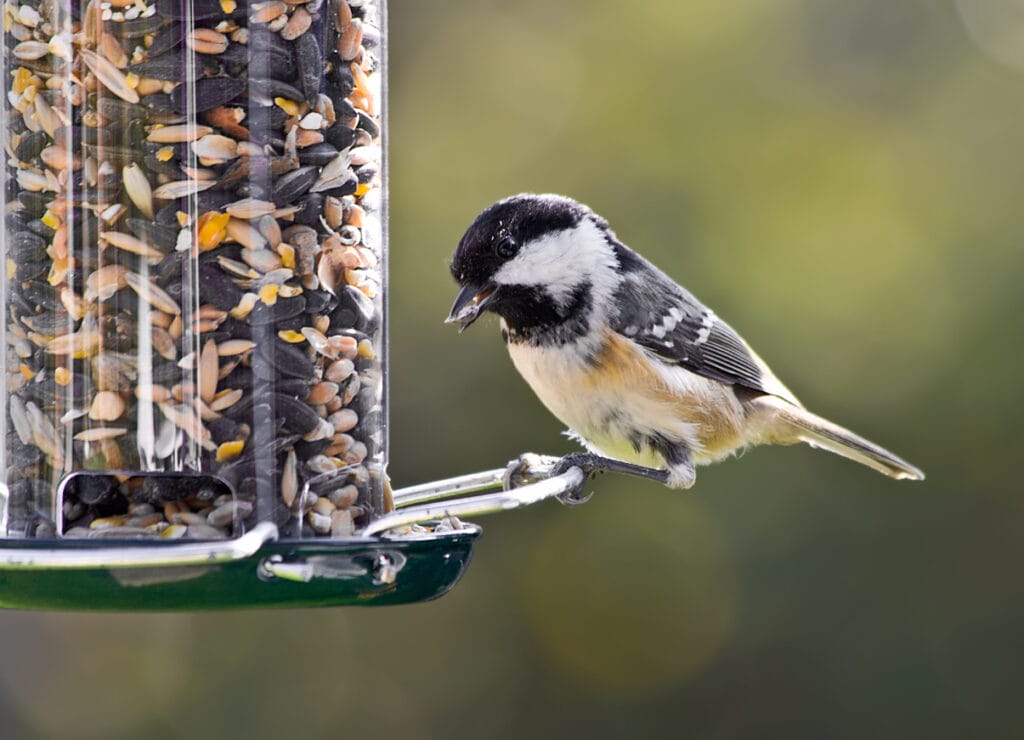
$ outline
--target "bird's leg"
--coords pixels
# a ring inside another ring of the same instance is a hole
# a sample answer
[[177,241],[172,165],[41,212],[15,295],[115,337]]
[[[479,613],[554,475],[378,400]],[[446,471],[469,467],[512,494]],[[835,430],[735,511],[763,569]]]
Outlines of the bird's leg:
[[550,475],[553,477],[565,472],[573,467],[578,467],[584,472],[584,481],[577,488],[558,497],[561,502],[568,505],[584,504],[593,494],[584,494],[583,489],[587,481],[594,473],[607,471],[632,475],[645,478],[667,485],[670,480],[670,473],[666,470],[658,470],[604,457],[591,453],[571,453],[562,457],[554,467]]

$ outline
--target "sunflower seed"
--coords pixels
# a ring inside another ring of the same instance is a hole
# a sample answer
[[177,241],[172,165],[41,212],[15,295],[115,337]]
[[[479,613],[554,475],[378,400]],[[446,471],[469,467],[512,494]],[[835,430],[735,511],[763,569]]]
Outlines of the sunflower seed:
[[30,262],[43,259],[46,255],[46,241],[40,236],[24,229],[8,236],[8,256],[17,262],[26,261]]
[[253,356],[252,363],[253,372],[260,377],[270,380],[275,380],[282,376],[296,378],[310,378],[315,371],[314,365],[302,351],[276,342],[269,350],[264,348]]
[[312,408],[306,403],[289,396],[281,394],[274,394],[274,407],[277,415],[284,420],[285,428],[297,434],[304,435],[319,427],[320,418]]
[[184,40],[184,32],[181,24],[177,22],[173,22],[163,26],[153,37],[152,41],[147,49],[147,54],[151,57],[155,57],[165,53],[179,46]]
[[248,318],[250,325],[256,326],[276,323],[299,316],[305,311],[305,300],[301,295],[293,298],[281,298],[272,305],[260,302],[254,307]]
[[250,100],[257,102],[261,105],[268,107],[274,104],[274,99],[278,97],[294,101],[303,99],[303,94],[299,89],[285,81],[273,78],[250,78],[249,83],[249,90]]
[[282,206],[295,201],[313,186],[320,176],[318,168],[313,166],[309,166],[296,169],[281,176],[274,182],[272,190],[272,198],[275,204]]
[[185,113],[189,110],[196,112],[204,112],[227,104],[239,96],[246,89],[244,80],[228,77],[201,77],[190,85],[180,85],[171,92],[171,100],[174,110],[180,113]]
[[125,222],[128,227],[137,238],[164,251],[170,251],[174,249],[178,235],[178,229],[170,228],[155,222],[132,218],[128,218]]
[[305,96],[306,101],[313,105],[318,95],[324,67],[321,51],[313,35],[307,33],[299,36],[295,43],[296,62],[299,74],[299,85]]
[[[128,72],[141,79],[153,79],[161,82],[174,83],[192,82],[204,74],[204,65],[210,62],[209,57],[201,57],[195,60],[181,50],[176,49],[155,57],[139,62],[131,64],[126,68]],[[151,104],[157,102],[154,95],[149,95],[147,102]],[[162,102],[170,102],[169,98],[158,99]],[[210,73],[215,73],[217,69],[210,69]]]

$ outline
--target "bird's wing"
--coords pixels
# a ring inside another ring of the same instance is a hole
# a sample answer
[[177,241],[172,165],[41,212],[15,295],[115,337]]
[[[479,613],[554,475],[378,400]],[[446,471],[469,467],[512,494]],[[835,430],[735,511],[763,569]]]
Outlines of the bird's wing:
[[666,362],[679,365],[702,376],[722,382],[777,396],[799,405],[796,399],[735,331],[692,295],[647,262],[647,270],[625,272],[614,303],[619,313],[610,318],[610,327]]

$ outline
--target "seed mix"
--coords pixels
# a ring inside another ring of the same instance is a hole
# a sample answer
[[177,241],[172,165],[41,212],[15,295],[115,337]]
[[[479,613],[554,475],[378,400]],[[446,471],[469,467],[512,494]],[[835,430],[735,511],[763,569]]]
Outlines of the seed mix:
[[261,520],[275,521],[286,535],[347,536],[383,506],[383,216],[381,109],[383,0],[88,0],[8,0],[4,6],[6,163],[5,183],[7,408],[4,535],[28,537],[220,538],[239,534]]

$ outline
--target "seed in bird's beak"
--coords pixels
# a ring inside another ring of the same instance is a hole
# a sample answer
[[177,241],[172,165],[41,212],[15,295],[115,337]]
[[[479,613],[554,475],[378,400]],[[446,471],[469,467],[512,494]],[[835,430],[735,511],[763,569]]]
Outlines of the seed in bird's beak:
[[482,286],[471,284],[464,286],[456,298],[446,322],[458,324],[461,332],[467,328],[478,318],[481,313],[494,299],[499,287],[493,283],[488,283]]

